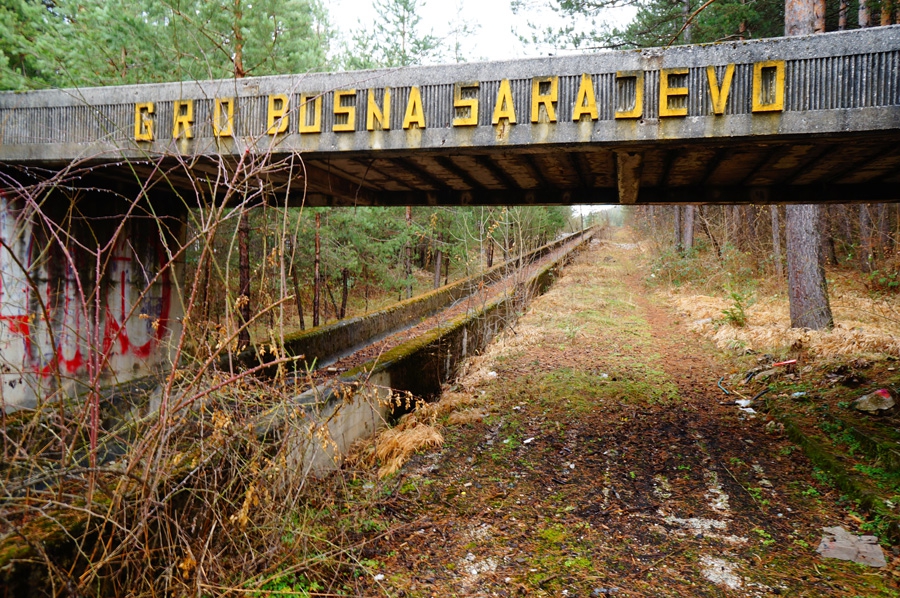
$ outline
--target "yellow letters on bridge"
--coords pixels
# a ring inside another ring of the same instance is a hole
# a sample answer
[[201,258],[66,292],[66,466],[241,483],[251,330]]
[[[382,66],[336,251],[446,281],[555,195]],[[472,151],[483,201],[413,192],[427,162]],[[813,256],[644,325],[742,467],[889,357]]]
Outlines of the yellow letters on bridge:
[[218,138],[227,137],[233,137],[234,133],[234,97],[226,98],[215,98],[214,113],[212,123],[214,136]]
[[492,117],[492,125],[498,125],[501,119],[507,119],[508,124],[516,124],[516,120],[515,107],[511,90],[510,81],[507,79],[503,79],[500,84],[497,97]]
[[414,123],[419,128],[426,128],[425,115],[420,91],[418,86],[413,86],[410,90],[407,106],[403,122],[403,129],[410,129]]
[[720,87],[718,84],[715,66],[707,66],[707,74],[712,110],[715,115],[723,115],[725,110],[735,69],[735,65],[731,63],[726,66],[725,73]]
[[[670,77],[677,76],[688,76],[688,68],[671,68],[669,69],[661,69],[660,73],[659,90],[659,116],[664,117],[687,116],[688,110],[687,103],[688,87],[670,87]],[[683,106],[678,106],[671,100],[684,98]]]
[[[356,112],[356,89],[349,90],[334,91],[334,106],[333,111],[336,118],[333,127],[333,131],[338,132],[352,132],[355,130]],[[346,121],[342,123],[337,122],[339,117],[346,115]]]
[[585,115],[589,116],[591,120],[598,120],[599,116],[592,78],[588,73],[582,75],[580,85],[573,110],[573,121],[577,122]]
[[557,122],[557,118],[555,108],[558,98],[558,76],[553,76],[549,77],[533,77],[532,84],[531,123],[540,123],[541,107],[545,107],[547,122],[553,123]]
[[[322,105],[322,94],[318,93],[305,93],[300,95],[299,122],[299,133],[303,134],[316,133],[321,133]],[[310,111],[310,104],[312,104],[312,111]]]
[[194,104],[193,100],[178,100],[174,102],[173,129],[172,137],[177,140],[183,134],[184,139],[192,139],[194,135],[192,130],[193,120],[193,108]]
[[[340,89],[324,93],[314,92],[296,93],[299,134],[322,133],[323,98],[331,92],[333,117],[330,132],[357,132],[358,101],[356,89]],[[235,114],[240,97],[213,98],[210,125],[195,126],[194,99],[173,100],[172,139],[192,140],[196,134],[209,135],[209,127],[214,138],[235,137]],[[738,67],[752,70],[751,113],[781,112],[785,105],[785,60],[766,60]],[[689,94],[703,92],[690,86],[690,80],[699,85],[700,65],[691,79],[689,67],[659,69],[659,118],[689,116]],[[612,103],[614,119],[640,119],[644,117],[645,70],[615,71],[613,97],[605,100]],[[557,123],[560,86],[558,74],[531,78],[530,123]],[[451,127],[473,127],[479,125],[481,81],[466,81],[453,84]],[[725,115],[737,68],[735,62],[723,65],[705,67],[711,115]],[[582,72],[572,107],[572,122],[597,121],[600,117],[595,80],[596,74]],[[378,89],[365,89],[366,106],[365,131],[391,129],[391,88],[383,87],[378,101]],[[510,79],[501,79],[491,115],[491,125],[517,124],[516,101],[525,102],[524,97],[515,98]],[[267,133],[272,136],[286,133],[290,127],[290,94],[269,94],[267,98]],[[402,124],[404,130],[426,128],[426,113],[421,86],[410,86]],[[151,102],[134,103],[134,141],[155,141],[155,103]],[[517,80],[517,90],[522,91],[526,81]],[[574,81],[568,81],[565,89],[570,90]],[[443,91],[437,90],[434,97],[442,97]]]
[[[617,106],[615,114],[615,119],[624,119],[641,118],[643,114],[644,71],[616,71],[616,90]],[[634,89],[633,94],[629,94],[629,85],[628,80],[634,80]]]
[[267,133],[270,135],[276,135],[286,132],[289,123],[287,117],[288,109],[288,97],[284,94],[273,94],[268,96],[268,122]]
[[375,89],[367,89],[367,108],[366,127],[367,131],[374,131],[376,120],[381,130],[390,130],[390,115],[391,93],[390,88],[384,88],[383,97],[382,108],[379,108],[375,96]]
[[[452,126],[477,126],[478,122],[478,117],[479,101],[477,96],[480,85],[476,80],[476,82],[456,83],[454,86],[454,117],[452,121]],[[464,97],[465,94],[472,97]]]
[[134,137],[136,141],[154,141],[153,121],[151,117],[154,113],[154,102],[135,103]]
[[785,62],[781,59],[754,63],[753,68],[752,95],[752,112],[759,112],[782,111],[784,107],[784,98]]

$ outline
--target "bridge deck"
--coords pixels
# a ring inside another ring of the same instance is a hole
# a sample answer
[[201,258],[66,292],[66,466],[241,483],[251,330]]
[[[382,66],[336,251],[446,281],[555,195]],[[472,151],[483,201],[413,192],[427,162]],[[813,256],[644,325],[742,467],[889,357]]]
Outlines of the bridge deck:
[[290,202],[306,201],[309,205],[566,204],[590,203],[900,201],[900,25],[810,36],[500,62],[262,78],[0,94],[0,165],[17,179],[22,168],[77,168],[79,179],[90,185],[136,185],[150,178],[169,179],[162,187],[190,190],[197,179],[216,179],[249,159],[267,167],[252,176],[283,192],[291,180]]

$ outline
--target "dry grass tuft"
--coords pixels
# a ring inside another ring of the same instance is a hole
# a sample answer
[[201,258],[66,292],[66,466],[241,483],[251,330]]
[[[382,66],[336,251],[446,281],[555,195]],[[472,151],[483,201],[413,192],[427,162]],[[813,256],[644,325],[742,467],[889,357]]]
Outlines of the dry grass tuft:
[[443,445],[443,437],[436,427],[416,422],[410,426],[398,425],[397,427],[384,430],[377,438],[374,456],[382,465],[378,471],[379,477],[384,477],[395,472],[416,452],[425,448],[437,448]]
[[452,425],[463,425],[471,423],[478,423],[482,421],[491,414],[490,412],[482,408],[472,408],[460,411],[456,411],[450,414],[448,418],[448,423]]
[[835,288],[831,300],[836,327],[830,331],[815,331],[790,328],[788,298],[776,295],[763,297],[746,309],[747,326],[737,327],[718,322],[722,317],[722,311],[730,306],[729,302],[720,298],[697,294],[669,294],[670,302],[691,321],[689,328],[714,340],[720,349],[744,348],[767,352],[775,352],[802,348],[821,358],[863,355],[900,357],[900,306],[882,298],[870,298],[848,288]]

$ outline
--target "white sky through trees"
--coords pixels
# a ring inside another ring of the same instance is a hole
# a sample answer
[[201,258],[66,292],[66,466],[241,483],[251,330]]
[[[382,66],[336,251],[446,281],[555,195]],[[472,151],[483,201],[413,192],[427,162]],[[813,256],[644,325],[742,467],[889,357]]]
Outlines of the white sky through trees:
[[[446,41],[449,53],[441,62],[452,62],[454,41],[451,31],[462,19],[469,27],[475,28],[474,34],[463,40],[464,48],[463,54],[468,61],[489,60],[501,60],[548,55],[559,52],[554,48],[523,44],[517,37],[513,30],[524,36],[531,36],[530,22],[557,29],[566,22],[550,9],[542,7],[543,2],[535,1],[528,10],[520,10],[518,14],[513,14],[509,0],[427,0],[420,3],[420,33],[426,34],[430,32]],[[370,25],[377,16],[372,0],[324,0],[333,24],[344,37],[360,26],[371,29]],[[619,22],[627,22],[634,11],[626,9],[609,11],[609,17]]]

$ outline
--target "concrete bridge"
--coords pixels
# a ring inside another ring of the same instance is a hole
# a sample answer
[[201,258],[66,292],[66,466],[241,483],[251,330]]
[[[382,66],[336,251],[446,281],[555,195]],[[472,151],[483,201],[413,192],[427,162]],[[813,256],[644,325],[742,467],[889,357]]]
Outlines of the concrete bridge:
[[0,94],[0,164],[10,167],[74,168],[82,186],[147,189],[148,180],[164,195],[174,189],[195,189],[197,180],[219,179],[248,156],[269,158],[264,174],[253,176],[293,203],[312,205],[476,205],[609,203],[893,201],[900,197],[900,25],[808,36],[501,62],[197,82]]
[[180,292],[185,216],[190,207],[217,201],[238,202],[249,196],[296,205],[500,205],[528,204],[891,201],[900,200],[900,25],[802,37],[489,63],[214,81],[0,94],[0,409],[32,407],[58,389],[86,389],[143,376],[177,362],[183,310]]

